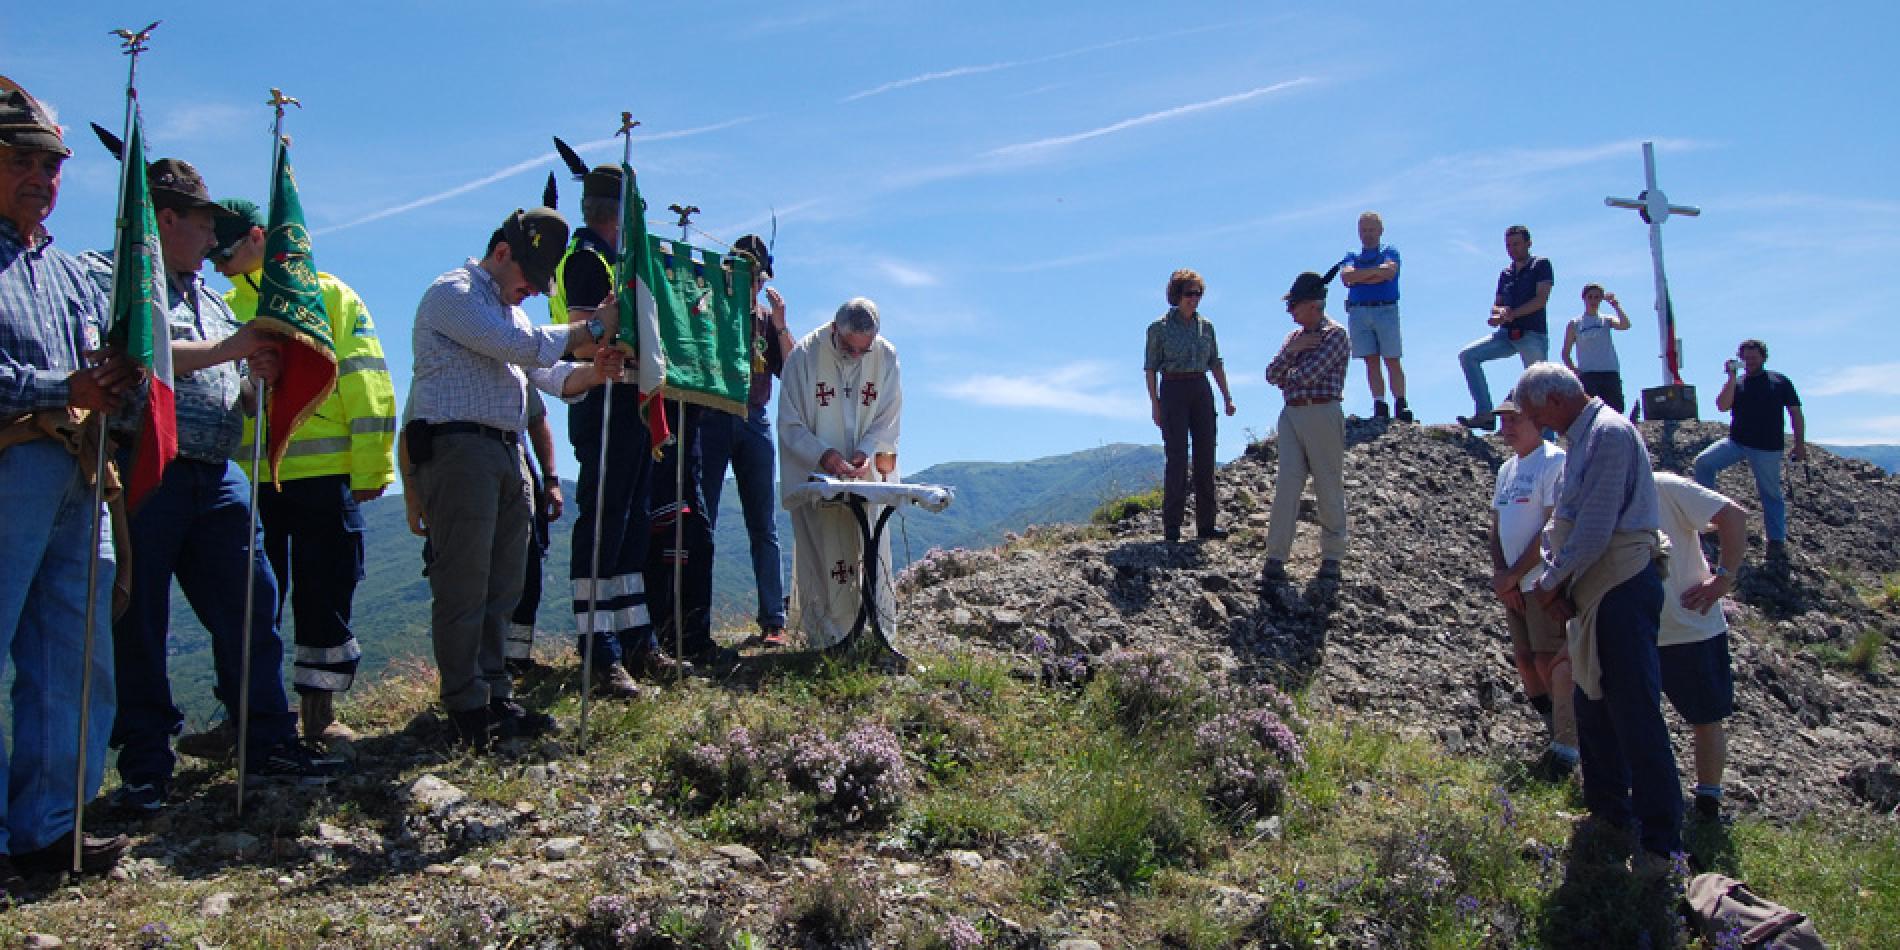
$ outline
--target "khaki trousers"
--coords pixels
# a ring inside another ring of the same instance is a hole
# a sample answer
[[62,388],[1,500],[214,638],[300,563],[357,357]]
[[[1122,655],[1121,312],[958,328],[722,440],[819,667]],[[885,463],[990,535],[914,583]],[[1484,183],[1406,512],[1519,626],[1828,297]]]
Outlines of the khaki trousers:
[[1324,404],[1284,408],[1278,419],[1278,470],[1267,544],[1267,557],[1284,562],[1291,550],[1299,515],[1301,496],[1310,475],[1318,507],[1318,519],[1322,529],[1321,552],[1323,560],[1343,560],[1347,544],[1347,518],[1343,482],[1344,433],[1342,404],[1336,401]]

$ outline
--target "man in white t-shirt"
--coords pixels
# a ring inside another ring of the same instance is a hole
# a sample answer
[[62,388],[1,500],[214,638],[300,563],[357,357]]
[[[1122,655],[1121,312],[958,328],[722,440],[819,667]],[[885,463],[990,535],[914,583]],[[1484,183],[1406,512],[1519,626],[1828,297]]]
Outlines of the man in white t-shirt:
[[[1733,684],[1726,619],[1718,603],[1731,589],[1746,548],[1746,512],[1731,499],[1679,475],[1657,473],[1655,477],[1661,525],[1671,544],[1658,641],[1663,692],[1681,717],[1692,725],[1696,774],[1694,798],[1697,815],[1710,820],[1720,817],[1727,749],[1725,721],[1733,712]],[[1700,531],[1713,524],[1719,537],[1719,564],[1711,570],[1699,540]]]
[[1550,746],[1534,767],[1537,776],[1553,782],[1566,779],[1578,762],[1579,754],[1570,663],[1563,624],[1540,609],[1527,607],[1525,596],[1541,575],[1540,536],[1555,504],[1566,458],[1564,450],[1543,440],[1539,429],[1520,413],[1513,399],[1507,397],[1496,409],[1500,439],[1516,453],[1501,465],[1494,490],[1489,547],[1493,568],[1492,586],[1505,612],[1512,640],[1513,658],[1527,698],[1545,722],[1550,732]]

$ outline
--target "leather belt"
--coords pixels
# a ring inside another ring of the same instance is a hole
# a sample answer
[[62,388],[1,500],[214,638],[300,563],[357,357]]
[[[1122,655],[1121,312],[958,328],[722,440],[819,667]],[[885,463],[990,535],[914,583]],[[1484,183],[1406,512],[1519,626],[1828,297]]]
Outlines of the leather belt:
[[1328,404],[1339,402],[1339,397],[1322,397],[1320,398],[1295,398],[1287,399],[1285,403],[1286,407],[1301,407]]
[[468,421],[454,421],[434,424],[430,427],[434,435],[461,434],[473,434],[511,445],[517,444],[519,440],[518,433],[499,429]]
[[1169,380],[1185,380],[1204,379],[1206,375],[1206,371],[1201,371],[1197,372],[1162,372],[1162,378]]

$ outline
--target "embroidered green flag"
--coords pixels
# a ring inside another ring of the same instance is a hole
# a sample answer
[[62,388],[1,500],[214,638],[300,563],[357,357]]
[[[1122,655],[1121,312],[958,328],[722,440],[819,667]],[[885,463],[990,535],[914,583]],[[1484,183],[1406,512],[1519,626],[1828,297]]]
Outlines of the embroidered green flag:
[[286,145],[281,142],[276,150],[266,239],[255,321],[287,338],[281,349],[282,372],[269,397],[265,451],[273,483],[277,481],[279,466],[295,430],[326,401],[334,388],[337,372],[335,346]]
[[726,256],[658,238],[649,238],[651,251],[665,277],[664,293],[657,294],[660,336],[667,360],[666,386],[670,398],[742,416],[746,414],[750,382],[749,326],[752,271],[750,259],[738,254]]

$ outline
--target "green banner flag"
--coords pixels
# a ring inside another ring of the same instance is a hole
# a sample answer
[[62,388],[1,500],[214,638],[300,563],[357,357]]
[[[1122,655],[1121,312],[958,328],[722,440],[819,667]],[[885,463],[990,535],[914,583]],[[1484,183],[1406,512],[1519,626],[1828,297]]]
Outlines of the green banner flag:
[[749,324],[752,276],[752,262],[742,254],[726,256],[658,238],[649,238],[651,251],[665,277],[662,293],[656,293],[660,338],[666,357],[666,387],[670,398],[742,416],[746,414],[750,382]]
[[281,348],[282,372],[272,391],[268,409],[266,452],[273,483],[293,432],[326,401],[334,388],[337,372],[335,345],[287,148],[281,141],[275,155],[266,240],[255,321],[287,338]]
[[165,314],[166,290],[159,233],[147,177],[140,115],[133,111],[122,155],[122,178],[107,340],[146,371],[149,383],[145,399],[133,401],[139,416],[132,468],[127,481],[127,502],[135,509],[160,482],[165,467],[176,454],[175,406],[169,323]]

